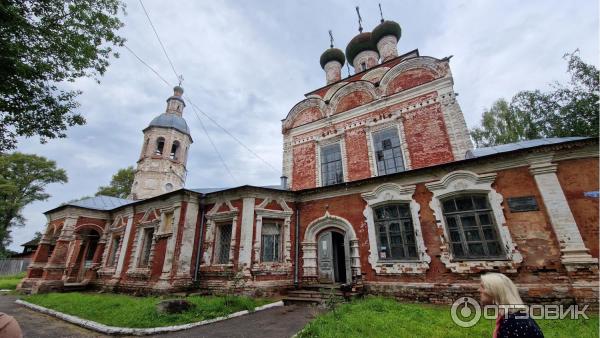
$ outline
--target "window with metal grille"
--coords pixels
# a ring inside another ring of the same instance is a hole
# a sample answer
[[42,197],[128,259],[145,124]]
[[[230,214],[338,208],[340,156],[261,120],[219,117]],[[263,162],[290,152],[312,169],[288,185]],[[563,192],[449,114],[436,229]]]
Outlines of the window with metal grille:
[[446,222],[452,252],[455,258],[469,259],[480,258],[498,258],[504,255],[491,208],[486,196],[482,194],[480,195],[463,195],[452,197],[442,200],[444,217]]
[[262,227],[261,238],[261,262],[278,262],[280,258],[280,225],[276,223],[263,223]]
[[378,175],[390,174],[403,171],[405,170],[401,148],[397,129],[394,127],[373,133],[373,142],[374,144]]
[[383,260],[410,260],[418,258],[415,237],[409,205],[407,204],[392,204],[374,208],[374,214],[375,226],[377,233],[379,258]]
[[121,238],[120,236],[114,236],[113,239],[109,256],[108,263],[109,266],[114,266],[116,262],[116,258],[118,249],[120,244]]
[[139,266],[142,267],[148,267],[152,244],[153,239],[154,229],[155,228],[151,227],[143,230],[143,242]]
[[336,143],[337,144],[333,144],[321,147],[320,153],[321,161],[321,178],[322,186],[330,185],[344,182],[343,181],[343,172],[341,151],[340,144]]
[[232,231],[232,224],[220,224],[219,227],[218,245],[218,249],[217,264],[225,264],[229,263]]

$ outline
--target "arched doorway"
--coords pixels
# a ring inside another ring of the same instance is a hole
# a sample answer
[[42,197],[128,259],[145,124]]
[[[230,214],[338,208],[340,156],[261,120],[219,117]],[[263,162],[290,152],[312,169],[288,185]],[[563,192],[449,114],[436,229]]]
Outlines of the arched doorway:
[[76,258],[75,263],[69,277],[76,282],[83,282],[86,278],[87,272],[91,270],[94,260],[97,254],[96,252],[98,248],[98,242],[100,238],[100,234],[94,229],[83,229],[76,233],[77,239],[79,245]]
[[324,216],[313,221],[307,226],[302,243],[303,271],[303,280],[307,283],[353,283],[361,276],[361,272],[357,237],[353,227],[348,221],[343,218],[332,215],[326,212]]
[[352,280],[349,246],[349,242],[344,233],[337,229],[328,229],[321,232],[318,236],[317,262],[319,278],[319,282],[324,283],[346,283]]

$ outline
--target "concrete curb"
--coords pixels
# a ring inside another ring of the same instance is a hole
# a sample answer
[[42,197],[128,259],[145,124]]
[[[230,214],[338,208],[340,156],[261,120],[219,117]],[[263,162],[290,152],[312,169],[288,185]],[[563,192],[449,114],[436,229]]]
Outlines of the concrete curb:
[[[252,313],[247,310],[237,312],[224,316],[192,323],[170,326],[150,328],[132,328],[108,326],[97,322],[80,318],[34,304],[18,299],[15,303],[36,311],[56,317],[63,320],[88,329],[102,333],[112,335],[135,335],[139,336],[146,335],[184,330],[199,326],[205,325],[245,315]],[[284,305],[282,301],[276,302],[257,307],[253,310],[256,312]]]

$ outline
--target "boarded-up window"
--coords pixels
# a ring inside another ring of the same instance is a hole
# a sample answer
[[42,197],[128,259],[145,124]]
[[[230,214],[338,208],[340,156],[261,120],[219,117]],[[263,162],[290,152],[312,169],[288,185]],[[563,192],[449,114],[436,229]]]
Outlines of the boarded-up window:
[[279,224],[275,223],[265,223],[262,225],[261,242],[261,252],[262,250],[261,258],[262,262],[278,262],[280,259],[281,244],[280,238],[281,228]]

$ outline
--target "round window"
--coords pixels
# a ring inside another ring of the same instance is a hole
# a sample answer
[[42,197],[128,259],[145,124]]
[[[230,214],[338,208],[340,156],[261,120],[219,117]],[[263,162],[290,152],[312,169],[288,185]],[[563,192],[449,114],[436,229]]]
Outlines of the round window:
[[165,186],[165,190],[168,192],[172,191],[173,189],[173,185],[171,183],[167,183]]

